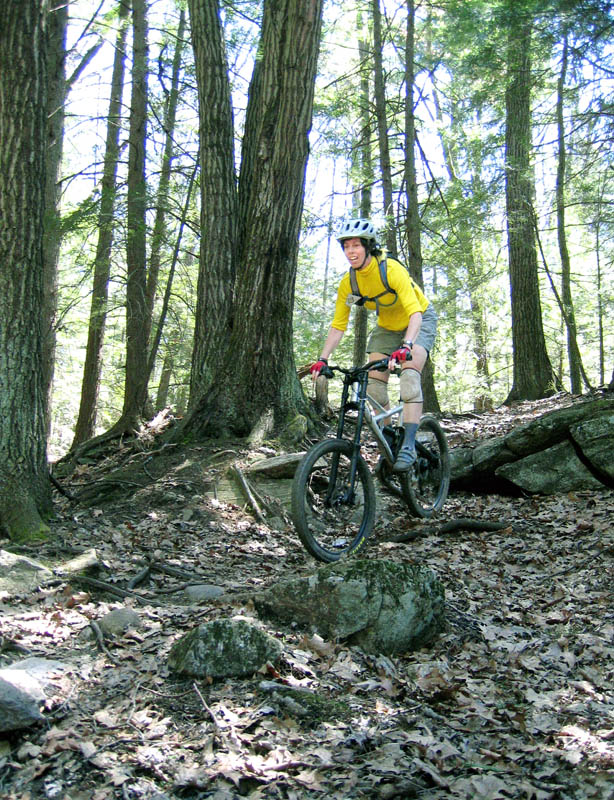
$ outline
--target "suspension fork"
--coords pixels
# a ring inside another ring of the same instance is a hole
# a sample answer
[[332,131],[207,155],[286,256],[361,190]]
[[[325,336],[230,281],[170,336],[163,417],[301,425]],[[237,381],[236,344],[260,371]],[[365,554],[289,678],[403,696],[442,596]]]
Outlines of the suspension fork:
[[[350,376],[345,376],[343,386],[341,401],[341,408],[337,428],[337,438],[342,440],[344,428],[346,408],[350,389],[354,382],[358,382],[359,388],[357,395],[357,422],[354,434],[351,460],[350,465],[350,477],[349,486],[343,500],[348,503],[354,502],[354,488],[360,449],[361,432],[364,419],[364,411],[366,399],[366,387],[368,379],[368,374],[360,372],[357,381]],[[331,466],[331,477],[326,500],[329,505],[336,485],[339,460],[339,454],[335,454],[332,459]]]

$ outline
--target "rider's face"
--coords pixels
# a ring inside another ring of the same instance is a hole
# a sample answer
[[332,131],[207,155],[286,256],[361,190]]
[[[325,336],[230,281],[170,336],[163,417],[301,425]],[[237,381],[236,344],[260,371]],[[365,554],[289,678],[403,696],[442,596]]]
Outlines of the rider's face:
[[366,250],[359,237],[343,240],[343,246],[344,252],[351,266],[356,269],[360,268],[364,263],[367,255]]

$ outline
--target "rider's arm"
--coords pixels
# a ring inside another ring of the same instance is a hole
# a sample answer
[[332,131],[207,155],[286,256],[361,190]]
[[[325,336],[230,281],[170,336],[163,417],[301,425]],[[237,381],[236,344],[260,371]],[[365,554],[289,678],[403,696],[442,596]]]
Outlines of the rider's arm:
[[328,358],[334,351],[343,337],[345,331],[332,327],[331,326],[328,333],[324,344],[322,348],[320,358],[328,359]]
[[415,342],[420,330],[422,321],[422,312],[415,312],[410,317],[404,340],[404,342]]

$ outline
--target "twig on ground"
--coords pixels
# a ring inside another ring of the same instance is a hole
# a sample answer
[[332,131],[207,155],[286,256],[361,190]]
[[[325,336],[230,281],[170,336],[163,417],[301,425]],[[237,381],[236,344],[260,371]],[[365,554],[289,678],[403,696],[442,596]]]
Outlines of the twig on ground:
[[153,598],[147,598],[133,591],[121,588],[109,583],[81,575],[76,575],[71,578],[71,581],[83,583],[92,587],[100,589],[119,597],[124,598],[129,597],[134,599],[143,604],[150,605],[157,603]]
[[241,469],[236,464],[230,469],[236,476],[242,489],[258,520],[264,524],[266,524],[266,520],[250,487]]

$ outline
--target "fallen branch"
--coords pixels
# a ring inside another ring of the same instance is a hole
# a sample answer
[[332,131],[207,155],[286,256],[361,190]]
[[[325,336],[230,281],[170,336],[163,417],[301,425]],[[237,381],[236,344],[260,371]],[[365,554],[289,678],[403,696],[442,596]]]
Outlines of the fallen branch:
[[262,523],[266,525],[266,520],[250,487],[242,471],[236,464],[231,467],[231,472],[236,476],[241,487],[258,520]]
[[81,575],[76,575],[70,579],[74,582],[78,582],[107,592],[121,598],[131,597],[143,604],[149,605],[157,603],[153,598],[147,598],[133,591],[118,587],[113,584]]
[[512,527],[512,523],[508,521],[498,522],[491,522],[474,519],[464,518],[451,520],[443,524],[437,532],[441,534],[454,532],[462,530],[479,531],[494,531],[501,530]]
[[415,529],[398,534],[391,534],[380,537],[382,541],[389,541],[400,543],[426,537],[430,535],[442,535],[462,531],[492,531],[503,530],[507,528],[512,528],[512,523],[508,521],[502,522],[491,522],[474,519],[460,518],[459,519],[451,520],[438,527],[434,527]]

